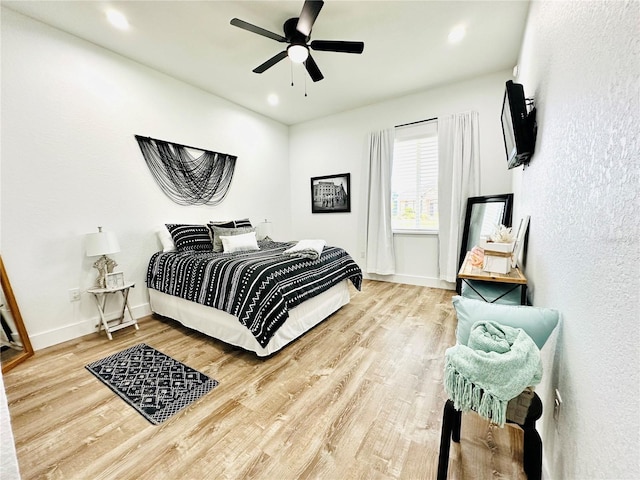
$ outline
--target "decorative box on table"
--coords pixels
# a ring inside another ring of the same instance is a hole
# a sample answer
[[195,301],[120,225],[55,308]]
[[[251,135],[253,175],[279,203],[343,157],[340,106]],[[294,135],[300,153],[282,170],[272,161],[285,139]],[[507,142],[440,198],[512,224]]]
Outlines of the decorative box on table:
[[488,241],[483,245],[484,253],[483,270],[488,272],[495,273],[506,274],[511,271],[512,263],[512,255],[514,247],[514,243],[494,242]]

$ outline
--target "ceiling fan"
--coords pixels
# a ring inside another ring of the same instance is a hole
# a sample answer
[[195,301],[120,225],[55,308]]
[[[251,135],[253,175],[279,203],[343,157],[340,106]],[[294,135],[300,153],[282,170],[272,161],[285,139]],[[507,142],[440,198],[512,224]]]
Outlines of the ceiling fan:
[[289,44],[285,50],[275,55],[265,62],[252,70],[259,75],[288,56],[294,63],[303,63],[312,80],[316,82],[325,78],[316,63],[310,54],[309,50],[362,54],[364,47],[364,42],[323,40],[314,40],[309,43],[312,27],[325,1],[319,0],[305,0],[302,10],[299,17],[287,19],[283,26],[284,36],[269,31],[234,17],[230,23],[235,26],[280,42]]

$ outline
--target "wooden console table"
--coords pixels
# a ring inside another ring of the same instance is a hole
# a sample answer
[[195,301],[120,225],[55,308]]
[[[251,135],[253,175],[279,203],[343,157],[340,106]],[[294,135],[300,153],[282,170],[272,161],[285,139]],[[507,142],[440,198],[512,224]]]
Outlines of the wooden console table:
[[[490,303],[494,303],[512,291],[519,287],[521,288],[521,304],[526,306],[527,300],[527,280],[525,276],[518,267],[512,268],[510,272],[506,274],[487,272],[478,267],[473,266],[471,262],[471,252],[467,252],[463,263],[457,276],[464,282],[477,294],[485,301]],[[473,280],[514,285],[510,288],[496,298],[492,300],[485,298],[473,285],[469,280]]]

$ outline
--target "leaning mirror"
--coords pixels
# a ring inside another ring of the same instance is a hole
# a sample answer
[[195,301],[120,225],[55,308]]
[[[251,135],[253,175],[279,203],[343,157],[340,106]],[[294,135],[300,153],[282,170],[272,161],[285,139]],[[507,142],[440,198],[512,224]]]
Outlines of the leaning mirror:
[[[461,267],[467,252],[477,245],[481,237],[489,235],[497,225],[511,226],[513,203],[513,194],[502,194],[488,196],[472,197],[468,198],[459,259],[458,269]],[[457,278],[456,287],[457,293],[461,294],[461,281]]]
[[1,256],[0,259],[0,278],[1,282],[0,297],[0,306],[1,322],[2,326],[0,334],[1,338],[1,354],[2,372],[5,373],[34,354],[32,346],[25,327],[6,271]]

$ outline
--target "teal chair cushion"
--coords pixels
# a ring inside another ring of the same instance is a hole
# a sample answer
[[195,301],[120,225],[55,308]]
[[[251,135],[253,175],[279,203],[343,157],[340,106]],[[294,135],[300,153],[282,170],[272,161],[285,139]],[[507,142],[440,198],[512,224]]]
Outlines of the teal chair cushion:
[[456,334],[458,343],[466,345],[468,341],[472,325],[478,321],[485,320],[491,320],[510,327],[521,328],[531,337],[539,348],[543,346],[559,322],[559,312],[553,309],[528,306],[488,303],[481,300],[470,299],[455,295],[452,300],[457,315],[458,323]]

